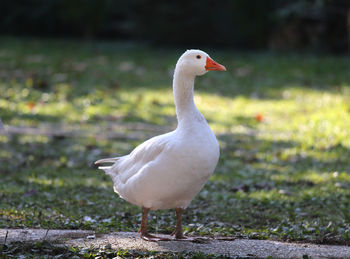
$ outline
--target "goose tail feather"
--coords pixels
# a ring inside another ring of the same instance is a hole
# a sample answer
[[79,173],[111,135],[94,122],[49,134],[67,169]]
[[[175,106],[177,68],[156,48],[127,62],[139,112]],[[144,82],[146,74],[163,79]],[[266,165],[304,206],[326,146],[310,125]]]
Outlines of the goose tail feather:
[[103,170],[107,173],[109,173],[109,169],[113,168],[110,166],[101,166],[97,168]]
[[114,163],[119,160],[119,157],[114,157],[116,158],[108,158],[102,159],[95,161],[94,165],[95,164],[110,163]]

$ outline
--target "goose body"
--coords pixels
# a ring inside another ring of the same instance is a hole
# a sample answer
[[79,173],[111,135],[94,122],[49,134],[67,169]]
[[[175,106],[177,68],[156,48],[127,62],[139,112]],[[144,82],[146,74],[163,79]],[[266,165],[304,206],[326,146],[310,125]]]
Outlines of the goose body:
[[168,209],[175,208],[181,210],[186,208],[202,188],[215,169],[219,158],[219,146],[216,138],[205,119],[196,107],[193,100],[194,80],[196,76],[204,74],[209,70],[225,70],[225,68],[212,60],[205,52],[198,50],[188,50],[182,55],[177,63],[174,74],[173,87],[178,124],[177,128],[171,132],[151,138],[138,146],[128,155],[116,158],[102,159],[96,162],[97,164],[106,163],[114,163],[110,166],[99,167],[112,177],[115,192],[122,198],[131,203],[148,210]]
[[186,208],[194,197],[202,188],[205,183],[214,170],[219,157],[219,147],[216,139],[205,120],[194,122],[193,128],[182,129],[178,128],[172,132],[152,138],[138,146],[131,154],[122,157],[111,167],[104,170],[112,177],[114,184],[114,189],[122,198],[131,203],[139,206],[149,208],[153,210],[161,209],[180,208]]

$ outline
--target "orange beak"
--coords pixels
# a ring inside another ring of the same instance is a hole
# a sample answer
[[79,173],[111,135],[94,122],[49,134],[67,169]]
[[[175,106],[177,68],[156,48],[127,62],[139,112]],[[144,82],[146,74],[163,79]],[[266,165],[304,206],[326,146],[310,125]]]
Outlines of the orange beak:
[[206,62],[205,70],[206,69],[208,71],[226,71],[226,70],[225,66],[222,65],[218,63],[211,59],[212,58],[207,57]]

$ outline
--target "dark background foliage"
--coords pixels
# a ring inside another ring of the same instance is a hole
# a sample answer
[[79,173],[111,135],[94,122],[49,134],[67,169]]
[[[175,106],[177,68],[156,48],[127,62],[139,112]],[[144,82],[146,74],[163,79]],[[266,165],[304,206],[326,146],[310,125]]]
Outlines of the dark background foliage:
[[300,49],[311,49],[339,52],[349,51],[350,19],[350,0],[289,0],[285,1],[273,0],[227,0],[223,1],[207,0],[196,1],[130,0],[126,1],[98,0],[2,0],[0,11],[0,33],[7,35],[46,36],[57,37],[107,38],[118,39],[141,40],[160,45],[189,45],[201,46],[212,45],[233,48],[269,48],[281,50]]

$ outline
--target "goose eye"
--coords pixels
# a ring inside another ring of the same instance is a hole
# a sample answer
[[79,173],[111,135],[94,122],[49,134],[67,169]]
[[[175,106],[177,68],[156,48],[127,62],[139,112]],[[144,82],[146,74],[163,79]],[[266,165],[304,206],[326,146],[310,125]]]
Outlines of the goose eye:
[[196,58],[199,59],[202,57],[199,55],[197,55]]

